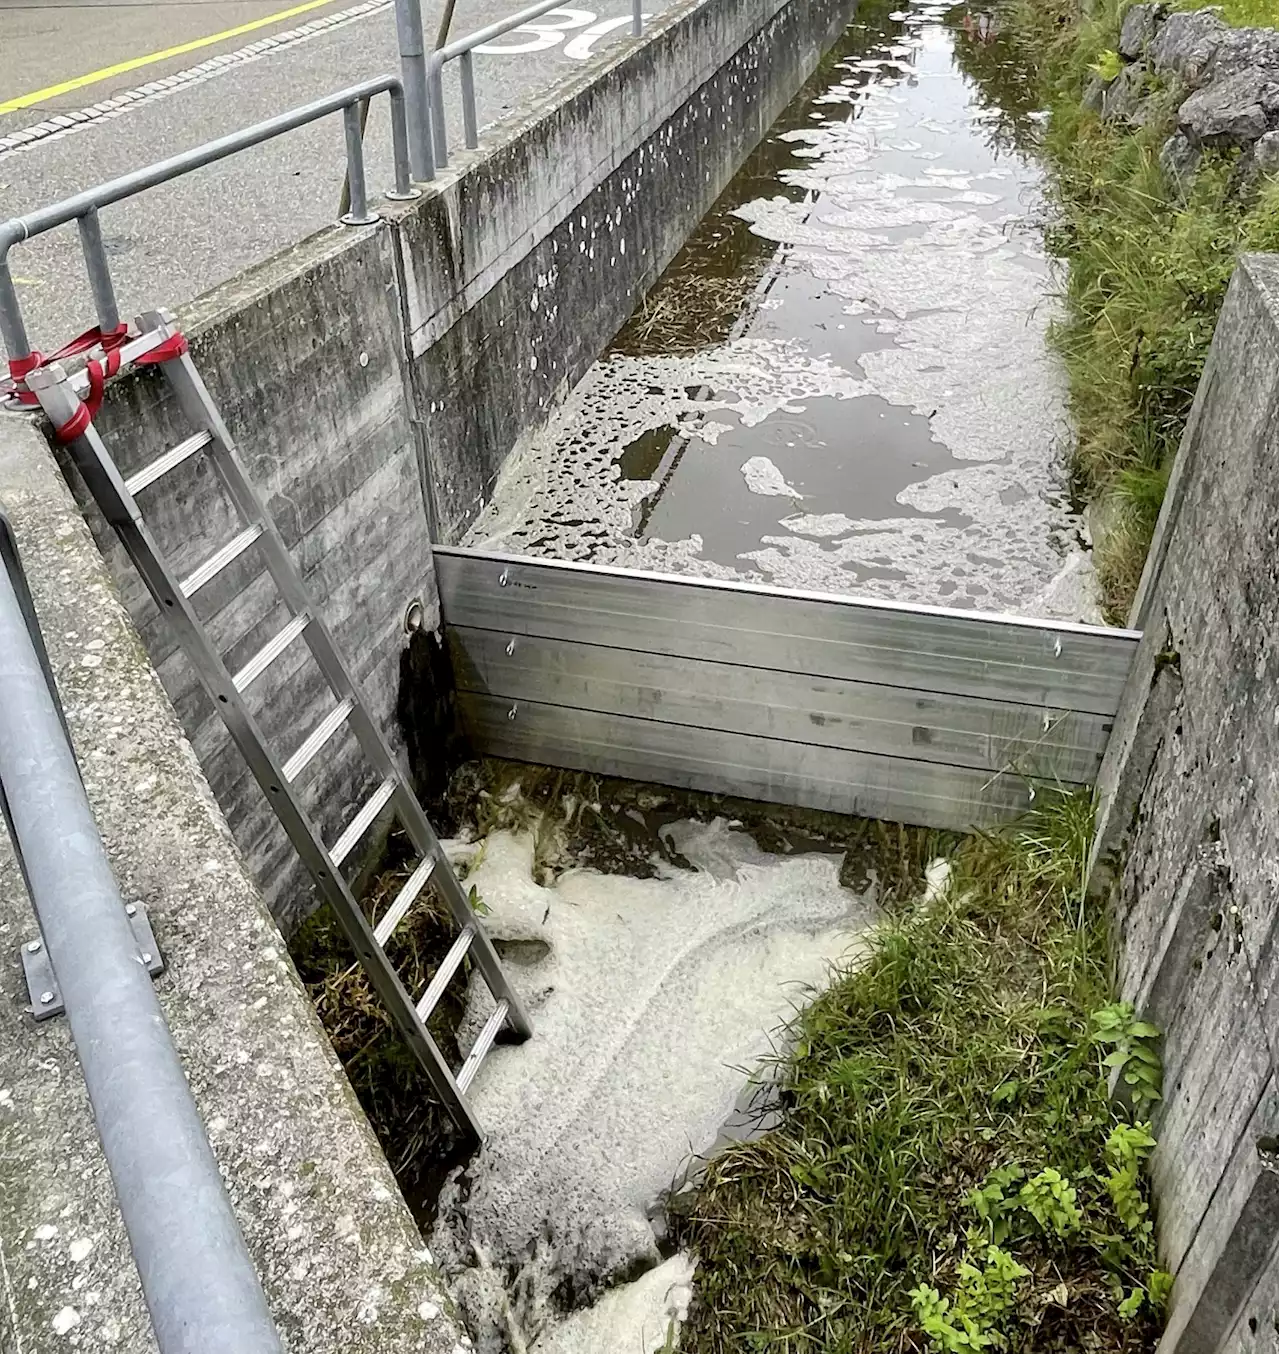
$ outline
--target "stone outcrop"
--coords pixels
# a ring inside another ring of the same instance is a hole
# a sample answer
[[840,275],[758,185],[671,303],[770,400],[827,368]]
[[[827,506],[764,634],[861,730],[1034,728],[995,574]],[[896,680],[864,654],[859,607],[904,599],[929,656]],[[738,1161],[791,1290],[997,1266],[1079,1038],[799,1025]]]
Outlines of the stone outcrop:
[[1237,184],[1251,187],[1265,173],[1274,172],[1276,154],[1277,100],[1277,35],[1274,29],[1231,28],[1213,10],[1167,13],[1163,3],[1135,3],[1124,16],[1117,50],[1124,64],[1112,80],[1097,78],[1086,92],[1085,102],[1106,120],[1136,126],[1145,122],[1154,90],[1172,86],[1183,96],[1177,111],[1177,128],[1161,150],[1161,164],[1174,183],[1185,185],[1194,174],[1205,147],[1239,147],[1243,152]]

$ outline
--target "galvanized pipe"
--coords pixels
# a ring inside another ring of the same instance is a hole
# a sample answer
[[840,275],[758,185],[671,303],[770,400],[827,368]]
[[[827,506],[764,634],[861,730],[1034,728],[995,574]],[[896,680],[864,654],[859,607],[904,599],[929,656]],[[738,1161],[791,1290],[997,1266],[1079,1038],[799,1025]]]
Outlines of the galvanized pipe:
[[363,154],[363,129],[361,124],[360,105],[347,105],[343,111],[344,133],[347,167],[347,179],[349,191],[349,209],[341,219],[346,225],[365,225],[373,223],[378,218],[369,213]]
[[[471,53],[474,48],[509,32],[530,20],[563,5],[565,0],[539,0],[539,2],[438,48],[431,54],[427,64],[427,80],[430,94],[432,135],[436,166],[447,167],[448,155],[442,73],[445,63]],[[469,69],[464,75],[462,92],[464,129],[477,127],[477,119],[473,81]],[[470,149],[478,145],[478,134],[471,132],[466,143]]]
[[24,357],[32,351],[6,256],[7,249],[0,234],[0,335],[10,358]]
[[432,151],[425,54],[420,0],[395,0],[395,14],[402,82],[407,108],[407,122],[411,172],[414,179],[428,181],[434,178],[435,166]]
[[81,244],[100,329],[105,333],[117,329],[121,321],[108,261],[103,243],[97,209],[92,207],[77,222]]
[[642,0],[632,0],[632,12],[631,35],[635,37],[641,36],[643,32],[643,23]]
[[472,56],[470,50],[462,53],[459,59],[459,74],[464,126],[464,144],[469,149],[478,148],[478,129]]
[[385,194],[388,198],[406,200],[419,196],[419,191],[413,188],[411,174],[411,159],[408,139],[405,96],[402,91],[393,89],[389,92],[395,180],[395,189]]
[[37,917],[63,1002],[161,1354],[282,1354],[280,1342],[146,969],[140,961],[121,898],[8,572],[0,567],[0,778]]
[[[0,331],[10,358],[26,356],[31,349],[7,262],[9,251],[16,244],[176,178],[305,125],[327,115],[358,106],[360,101],[384,92],[403,92],[399,78],[384,76],[348,88],[262,122],[129,173],[51,205],[0,224]],[[109,284],[104,251],[101,255],[103,278]],[[393,138],[395,134],[396,106],[392,101]],[[90,277],[94,279],[94,263],[90,261]],[[95,300],[102,301],[95,284]],[[397,187],[401,178],[397,169]]]

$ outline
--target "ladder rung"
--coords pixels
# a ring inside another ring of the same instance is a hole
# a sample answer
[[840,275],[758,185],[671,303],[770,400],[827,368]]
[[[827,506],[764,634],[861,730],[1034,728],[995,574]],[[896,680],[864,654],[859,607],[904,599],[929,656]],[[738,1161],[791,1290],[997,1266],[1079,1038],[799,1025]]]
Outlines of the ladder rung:
[[384,947],[420,893],[435,867],[435,859],[429,855],[422,861],[399,891],[394,902],[375,928],[375,937],[379,945]]
[[261,523],[255,523],[236,536],[184,579],[179,586],[184,596],[189,598],[244,552],[262,535],[263,529]]
[[131,495],[135,495],[178,466],[212,441],[212,433],[207,430],[202,430],[188,438],[124,481],[126,488]]
[[283,768],[285,779],[292,783],[346,720],[354,707],[354,700],[348,697],[338,704],[318,725],[286,762]]
[[433,976],[416,1008],[419,1019],[425,1021],[437,1004],[471,946],[475,936],[475,928],[469,924],[457,938]]
[[232,678],[236,691],[242,692],[300,635],[310,621],[309,613],[303,612],[296,616],[255,654]]
[[335,865],[340,865],[369,828],[396,790],[396,781],[390,778],[382,782],[328,852]]
[[489,1050],[506,1018],[508,1010],[508,1002],[504,999],[499,1002],[483,1028],[456,1079],[459,1092],[465,1093]]

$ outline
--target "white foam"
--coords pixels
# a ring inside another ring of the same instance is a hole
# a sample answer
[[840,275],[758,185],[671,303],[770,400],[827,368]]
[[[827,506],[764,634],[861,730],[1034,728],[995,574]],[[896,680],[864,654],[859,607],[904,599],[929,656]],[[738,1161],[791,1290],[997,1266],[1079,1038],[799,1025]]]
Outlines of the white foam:
[[763,496],[784,496],[799,500],[805,497],[787,483],[780,470],[769,458],[755,455],[742,464],[741,469],[747,489],[752,493]]
[[[499,942],[541,942],[542,958],[507,967],[536,1024],[536,1037],[518,1047],[494,1047],[468,1095],[489,1136],[465,1183],[446,1186],[431,1249],[453,1278],[483,1354],[499,1350],[514,1332],[529,1346],[557,1323],[557,1291],[592,1300],[617,1275],[661,1263],[648,1212],[690,1156],[709,1148],[777,1028],[838,957],[858,953],[859,937],[877,916],[873,902],[839,886],[837,855],[765,855],[749,837],[719,820],[709,825],[681,822],[665,830],[675,848],[696,867],[642,880],[573,869],[550,888],[533,882],[531,841],[502,832],[491,835],[469,880],[489,910],[485,923]],[[476,1030],[488,1010],[487,990],[474,985],[467,1029]],[[621,1343],[602,1350],[639,1348]]]

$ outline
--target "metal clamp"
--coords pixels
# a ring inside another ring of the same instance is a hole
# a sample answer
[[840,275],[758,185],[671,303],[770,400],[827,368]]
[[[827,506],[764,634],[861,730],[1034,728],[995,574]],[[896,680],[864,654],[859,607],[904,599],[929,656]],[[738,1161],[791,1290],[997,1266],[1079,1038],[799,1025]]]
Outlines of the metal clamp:
[[[30,1014],[39,1022],[64,1014],[65,1008],[43,939],[32,939],[21,947],[21,957],[28,990]],[[164,964],[145,907],[140,904],[129,903],[125,908],[137,947],[137,957],[154,979],[164,972]]]

